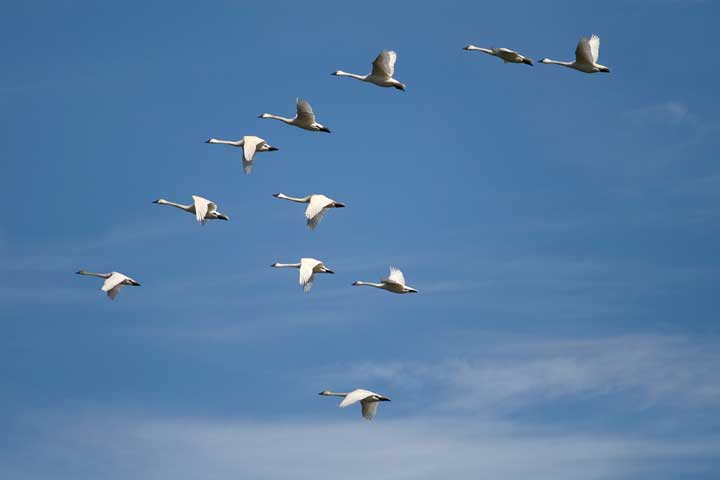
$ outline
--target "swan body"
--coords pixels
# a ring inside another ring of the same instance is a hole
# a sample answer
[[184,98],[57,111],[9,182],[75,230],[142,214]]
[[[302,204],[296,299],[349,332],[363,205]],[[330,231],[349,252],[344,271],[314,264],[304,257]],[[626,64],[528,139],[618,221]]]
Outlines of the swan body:
[[359,75],[339,70],[331,74],[337,76],[345,76],[376,85],[382,87],[392,87],[404,91],[406,90],[406,85],[393,77],[395,64],[397,59],[397,54],[393,51],[382,51],[372,63],[372,72],[366,75]]
[[249,175],[252,169],[254,157],[257,152],[277,151],[278,148],[271,146],[263,139],[256,136],[244,136],[241,140],[235,141],[230,141],[211,138],[205,142],[211,144],[220,144],[243,148],[243,166],[245,174]]
[[190,213],[195,214],[197,221],[203,225],[205,225],[208,220],[216,219],[229,221],[229,217],[217,211],[217,205],[213,202],[197,195],[192,195],[193,200],[193,204],[187,205],[180,204],[168,201],[164,199],[159,199],[152,202],[154,203],[164,205],[169,205],[180,209]]
[[283,122],[306,130],[330,133],[330,130],[316,121],[316,118],[311,106],[308,102],[300,98],[296,98],[296,115],[292,118],[288,118],[267,113],[260,114],[259,118],[271,119],[275,119]]
[[387,278],[381,279],[381,283],[376,283],[360,281],[356,281],[351,285],[360,286],[369,286],[389,291],[390,292],[401,294],[410,293],[418,293],[418,290],[415,289],[406,285],[403,273],[397,268],[391,265],[389,274]]
[[322,194],[312,194],[301,198],[291,197],[281,193],[275,193],[274,197],[300,203],[307,203],[308,205],[305,214],[307,221],[307,225],[311,230],[315,229],[327,211],[332,208],[344,208],[345,204],[336,201]]
[[521,63],[533,66],[533,60],[522,55],[515,51],[505,48],[485,48],[469,45],[463,48],[468,51],[479,51],[502,59],[504,63]]
[[107,293],[108,298],[114,300],[119,293],[122,287],[126,285],[135,286],[140,286],[141,284],[129,277],[119,272],[101,273],[94,273],[83,270],[79,270],[75,274],[94,276],[105,279],[103,284],[101,290]]
[[319,393],[322,396],[334,396],[343,397],[343,399],[338,405],[338,407],[343,408],[356,403],[360,401],[361,405],[362,416],[370,421],[375,417],[379,403],[383,401],[391,401],[391,399],[382,395],[363,389],[357,389],[347,393],[339,393],[326,390]]
[[560,65],[586,73],[597,73],[599,72],[610,73],[610,69],[596,62],[599,56],[600,38],[596,35],[592,35],[590,39],[585,38],[581,38],[576,46],[575,57],[575,61],[571,62],[557,61],[546,58],[541,59],[539,63]]
[[277,263],[272,264],[271,267],[280,268],[299,268],[299,283],[305,292],[309,292],[312,286],[314,279],[316,273],[325,273],[334,274],[335,272],[325,266],[322,261],[312,258],[301,258],[300,262],[291,264]]

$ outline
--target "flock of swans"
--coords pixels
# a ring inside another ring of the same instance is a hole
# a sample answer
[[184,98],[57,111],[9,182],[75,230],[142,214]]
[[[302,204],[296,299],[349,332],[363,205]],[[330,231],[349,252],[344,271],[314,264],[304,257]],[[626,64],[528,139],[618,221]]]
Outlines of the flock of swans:
[[[397,55],[395,51],[382,51],[373,62],[371,72],[365,76],[337,70],[331,75],[348,77],[386,88],[394,88],[405,92],[407,85],[394,78]],[[574,62],[559,61],[543,58],[539,63],[560,65],[586,73],[610,72],[609,68],[598,63],[600,40],[596,34],[589,39],[581,38],[576,46]],[[316,228],[323,217],[330,209],[343,208],[345,204],[321,194],[312,194],[301,197],[293,197],[277,192],[273,197],[294,202],[308,204],[305,213],[307,226],[311,231]],[[348,393],[340,393],[324,390],[318,395],[344,397],[338,406],[345,407],[360,402],[363,417],[370,420],[376,415],[379,402],[390,401],[388,397],[363,389],[356,389]],[[172,206],[195,215],[196,221],[203,225],[210,220],[230,220],[229,216],[219,212],[216,202],[192,194],[193,203],[186,205],[162,199],[154,200],[155,204]],[[330,129],[319,123],[309,102],[298,97],[296,104],[296,115],[292,118],[266,113],[261,114],[259,118],[274,119],[305,130],[330,133]],[[227,145],[243,149],[243,168],[246,175],[251,173],[255,156],[259,152],[269,152],[278,150],[262,138],[255,136],[244,136],[241,140],[231,141],[211,138],[205,143]],[[296,263],[272,263],[271,268],[299,268],[299,283],[305,292],[311,291],[316,273],[334,274],[321,260],[307,257]],[[399,294],[418,293],[418,290],[407,285],[402,271],[391,265],[388,276],[377,283],[362,281],[354,281],[352,286],[368,286]],[[119,272],[97,273],[80,270],[77,274],[103,278],[102,291],[106,293],[109,299],[114,300],[123,286],[140,286],[139,282]],[[468,45],[463,50],[482,52],[502,59],[504,63],[520,63],[533,66],[533,60],[515,51],[505,48],[486,48]]]

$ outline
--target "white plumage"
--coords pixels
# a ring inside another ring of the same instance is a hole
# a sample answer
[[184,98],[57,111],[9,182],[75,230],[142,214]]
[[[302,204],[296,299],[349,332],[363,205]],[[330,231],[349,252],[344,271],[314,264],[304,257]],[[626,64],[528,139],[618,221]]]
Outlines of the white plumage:
[[241,140],[235,141],[229,141],[212,138],[206,141],[206,143],[213,144],[222,144],[240,148],[243,148],[243,167],[245,174],[249,175],[251,172],[255,155],[258,152],[277,151],[278,148],[271,146],[262,138],[255,136],[244,136]]
[[312,287],[314,279],[316,273],[325,273],[334,274],[334,271],[326,267],[322,261],[312,258],[301,258],[299,263],[286,264],[277,262],[271,265],[271,267],[280,268],[299,268],[299,283],[305,292],[309,292]]
[[402,271],[396,267],[391,266],[389,270],[389,274],[387,278],[383,278],[380,283],[376,283],[360,281],[356,281],[351,285],[360,286],[369,286],[400,294],[411,293],[418,293],[418,290],[406,285],[406,282]]
[[334,396],[343,397],[343,399],[338,405],[338,407],[343,408],[354,404],[360,401],[362,416],[367,419],[370,420],[374,418],[376,414],[379,402],[386,401],[390,401],[391,399],[387,397],[365,389],[356,389],[348,393],[340,393],[327,390],[320,392],[319,395],[326,396]]
[[180,204],[168,201],[164,199],[160,199],[153,201],[153,203],[172,206],[193,214],[196,216],[196,220],[203,225],[205,225],[207,221],[212,219],[229,220],[228,216],[217,211],[217,205],[212,201],[196,195],[192,195],[193,204],[187,205]]
[[576,46],[575,55],[575,61],[571,62],[557,61],[546,58],[541,59],[539,63],[560,65],[586,73],[597,73],[599,72],[610,73],[610,68],[597,63],[599,57],[600,39],[597,35],[593,34],[590,39],[585,38],[581,38]]
[[513,50],[505,48],[484,48],[471,45],[464,47],[464,49],[470,51],[479,51],[502,59],[504,63],[523,63],[532,66],[534,62],[529,58],[524,56]]
[[108,297],[112,300],[115,299],[124,285],[139,286],[141,284],[129,277],[119,272],[101,273],[95,273],[81,270],[75,273],[82,275],[93,276],[105,279],[101,288],[102,291],[106,292]]
[[336,71],[331,75],[340,76],[344,76],[357,79],[366,82],[374,84],[381,87],[393,87],[400,90],[405,91],[406,85],[393,77],[397,58],[396,52],[392,51],[382,51],[373,62],[371,73],[366,75],[361,75],[345,72],[341,70]]
[[320,222],[327,211],[332,208],[344,208],[345,204],[336,201],[322,194],[313,194],[303,197],[291,197],[281,193],[277,193],[273,195],[277,198],[283,199],[299,203],[307,203],[308,205],[305,212],[305,216],[307,220],[307,226],[312,230],[314,230]]
[[330,133],[330,130],[316,121],[316,118],[310,103],[298,97],[296,100],[296,116],[292,118],[284,117],[267,113],[260,114],[259,118],[266,118],[275,119],[283,122],[306,130]]

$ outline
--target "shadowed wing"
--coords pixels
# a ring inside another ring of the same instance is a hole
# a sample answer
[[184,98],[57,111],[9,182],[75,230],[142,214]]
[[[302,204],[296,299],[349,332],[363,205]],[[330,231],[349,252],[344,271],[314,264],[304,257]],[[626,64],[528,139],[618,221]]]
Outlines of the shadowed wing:
[[392,51],[382,51],[377,57],[372,64],[372,71],[371,75],[378,77],[384,77],[391,78],[394,74],[394,68],[397,58],[396,52]]
[[315,123],[315,115],[310,104],[307,101],[297,97],[297,116],[298,120],[305,122],[311,123]]
[[305,215],[307,219],[307,224],[310,229],[315,229],[322,219],[327,210],[325,209],[335,201],[323,195],[313,195],[306,210]]
[[592,48],[591,49],[590,41],[586,38],[581,38],[578,43],[575,52],[576,62],[590,65],[594,64]]
[[318,260],[307,258],[302,258],[301,262],[299,280],[300,285],[303,286],[304,291],[307,292],[312,288],[312,284],[314,280],[314,267],[322,263]]
[[370,401],[364,400],[361,402],[362,410],[362,416],[367,419],[371,420],[375,417],[379,403],[380,402],[374,401]]
[[192,197],[194,202],[196,217],[197,221],[204,225],[207,221],[206,216],[208,212],[217,210],[216,204],[202,197],[194,195]]

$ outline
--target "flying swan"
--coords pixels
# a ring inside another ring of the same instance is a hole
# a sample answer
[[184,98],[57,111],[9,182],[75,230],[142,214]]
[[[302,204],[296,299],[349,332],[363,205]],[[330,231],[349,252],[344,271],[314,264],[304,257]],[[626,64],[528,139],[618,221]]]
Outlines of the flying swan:
[[391,265],[389,275],[387,278],[381,279],[381,283],[375,283],[360,281],[356,281],[351,285],[360,286],[371,286],[377,288],[386,290],[390,292],[401,294],[410,293],[418,293],[418,290],[415,289],[406,285],[402,271]]
[[291,264],[277,263],[273,263],[270,267],[281,268],[299,268],[299,283],[305,292],[309,292],[311,290],[314,279],[315,273],[325,273],[334,274],[335,272],[326,267],[322,261],[312,258],[301,258],[300,262]]
[[281,193],[275,193],[274,197],[300,203],[309,203],[305,213],[308,228],[314,230],[322,219],[325,213],[331,208],[344,208],[345,204],[336,201],[322,194],[312,194],[301,198],[291,197]]
[[229,217],[217,211],[217,205],[213,202],[197,195],[192,195],[193,200],[193,204],[189,205],[184,205],[168,201],[164,199],[159,199],[152,202],[153,203],[163,205],[169,205],[183,210],[190,213],[195,214],[197,221],[203,225],[205,225],[207,221],[212,219],[229,220]]
[[260,114],[258,118],[266,118],[275,119],[283,122],[306,130],[330,133],[330,130],[316,121],[315,115],[310,104],[306,101],[300,98],[297,98],[296,103],[297,112],[295,117],[292,118],[288,118],[267,113]]
[[338,393],[326,390],[319,393],[322,396],[335,396],[344,397],[342,401],[338,404],[338,407],[343,408],[356,403],[359,401],[361,403],[362,411],[362,416],[368,420],[372,420],[376,414],[379,402],[386,401],[391,401],[391,399],[382,395],[363,389],[357,389],[347,393]]
[[107,296],[113,301],[124,285],[140,286],[141,284],[129,277],[119,272],[101,273],[95,273],[82,270],[78,270],[76,274],[100,277],[105,280],[101,289],[102,291],[107,292]]
[[541,59],[539,63],[550,64],[554,64],[572,68],[585,73],[594,73],[601,72],[610,73],[610,69],[597,63],[599,55],[600,39],[597,35],[592,35],[590,39],[582,38],[578,42],[575,53],[575,62],[570,62],[556,61],[546,58]]
[[405,91],[407,85],[393,78],[395,65],[397,58],[396,52],[392,51],[382,51],[372,63],[372,70],[370,74],[364,75],[360,75],[346,72],[339,70],[330,75],[343,76],[354,78],[358,80],[374,84],[381,87],[393,87],[400,90]]
[[241,140],[235,141],[220,140],[220,139],[211,138],[205,142],[211,144],[220,144],[229,145],[235,147],[243,147],[243,167],[246,175],[250,175],[253,165],[254,155],[258,152],[277,151],[278,148],[271,146],[263,139],[256,136],[244,136]]
[[522,63],[533,66],[533,60],[522,55],[515,51],[505,48],[485,48],[469,45],[463,48],[468,51],[479,51],[502,59],[504,63]]

